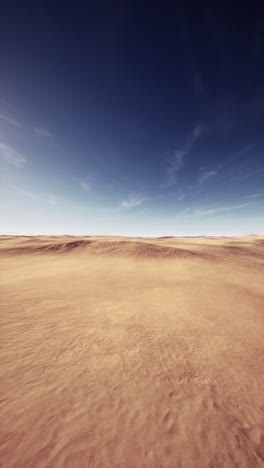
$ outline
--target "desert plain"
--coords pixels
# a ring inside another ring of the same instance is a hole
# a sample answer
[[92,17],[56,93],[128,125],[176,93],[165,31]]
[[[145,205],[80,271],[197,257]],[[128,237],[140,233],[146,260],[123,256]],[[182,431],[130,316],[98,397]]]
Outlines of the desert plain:
[[0,352],[0,466],[4,468],[89,467],[233,468],[264,467],[264,236],[226,237],[147,238],[48,236],[0,236],[0,243]]

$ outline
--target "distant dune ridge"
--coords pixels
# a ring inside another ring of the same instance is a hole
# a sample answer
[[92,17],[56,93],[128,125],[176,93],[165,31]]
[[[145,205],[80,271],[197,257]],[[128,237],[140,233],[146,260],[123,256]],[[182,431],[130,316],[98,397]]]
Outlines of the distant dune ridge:
[[194,237],[126,238],[115,236],[20,236],[0,236],[0,311],[0,465],[4,467],[160,467],[171,468],[264,467],[264,235],[235,237]]
[[[235,238],[225,238],[227,242],[219,242],[219,238],[205,238],[213,241],[205,243],[202,237],[176,238],[171,236],[156,238],[158,239],[140,238],[124,240],[108,238],[102,240],[99,238],[78,238],[70,241],[66,238],[75,236],[68,236],[64,238],[54,236],[52,237],[23,237],[18,238],[22,240],[14,245],[6,242],[19,239],[14,237],[2,237],[1,241],[6,241],[5,245],[0,246],[0,253],[25,253],[29,254],[38,253],[66,253],[86,249],[89,254],[97,254],[130,256],[152,258],[175,258],[196,257],[209,259],[209,257],[216,258],[217,254],[228,255],[244,255],[258,257],[263,257],[263,252],[256,248],[264,244],[264,239],[258,235],[254,241],[247,241],[247,237],[243,237],[240,241]],[[188,239],[195,239],[191,245],[189,241],[183,248],[184,241],[186,243]],[[202,242],[197,242],[198,239],[202,239]]]
[[66,242],[48,243],[41,245],[31,243],[31,238],[29,241],[29,245],[21,245],[12,247],[5,247],[4,250],[9,253],[42,253],[66,253],[75,250],[83,249],[88,247],[88,253],[95,254],[117,255],[143,257],[151,258],[152,257],[157,258],[196,256],[203,256],[198,253],[186,249],[169,246],[162,246],[154,243],[148,242],[124,240],[114,241],[110,240],[106,241],[94,240],[78,240]]

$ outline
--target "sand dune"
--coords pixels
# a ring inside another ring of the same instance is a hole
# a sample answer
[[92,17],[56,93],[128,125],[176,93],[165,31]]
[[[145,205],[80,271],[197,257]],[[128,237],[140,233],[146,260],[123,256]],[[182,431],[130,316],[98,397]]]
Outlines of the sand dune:
[[[180,257],[196,256],[200,257],[204,256],[202,254],[194,251],[172,246],[163,246],[150,242],[115,240],[108,241],[88,240],[77,240],[66,242],[46,243],[42,245],[36,243],[32,245],[32,241],[29,240],[30,244],[26,245],[4,246],[2,250],[5,253],[16,253],[14,254],[25,253],[29,254],[45,252],[46,253],[66,253],[72,251],[77,251],[80,249],[89,248],[87,253],[94,254],[116,256],[125,256],[155,258]],[[35,238],[33,242],[37,240]]]
[[0,467],[11,467],[182,467],[209,468],[220,467],[264,467],[264,236],[228,238],[199,237],[146,239],[142,238],[53,236],[23,237],[1,236],[0,241],[1,283],[0,354]]

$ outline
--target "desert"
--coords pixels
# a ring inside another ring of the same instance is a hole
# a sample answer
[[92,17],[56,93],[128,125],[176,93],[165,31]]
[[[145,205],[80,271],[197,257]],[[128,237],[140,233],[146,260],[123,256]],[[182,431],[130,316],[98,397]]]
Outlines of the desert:
[[157,238],[46,236],[0,236],[1,287],[0,378],[1,384],[0,437],[0,464],[3,468],[16,467],[38,468],[51,467],[162,467],[167,468],[264,467],[264,236]]

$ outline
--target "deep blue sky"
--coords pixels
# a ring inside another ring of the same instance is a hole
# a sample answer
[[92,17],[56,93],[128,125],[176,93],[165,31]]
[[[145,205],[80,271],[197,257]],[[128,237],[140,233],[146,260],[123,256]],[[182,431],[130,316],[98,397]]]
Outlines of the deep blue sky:
[[0,167],[1,174],[0,233],[29,234],[112,234],[148,236],[171,235],[231,235],[264,232],[264,11],[260,1],[238,7],[218,2],[177,2],[170,8],[162,2],[123,1],[100,2],[68,2],[5,2],[0,13]]

